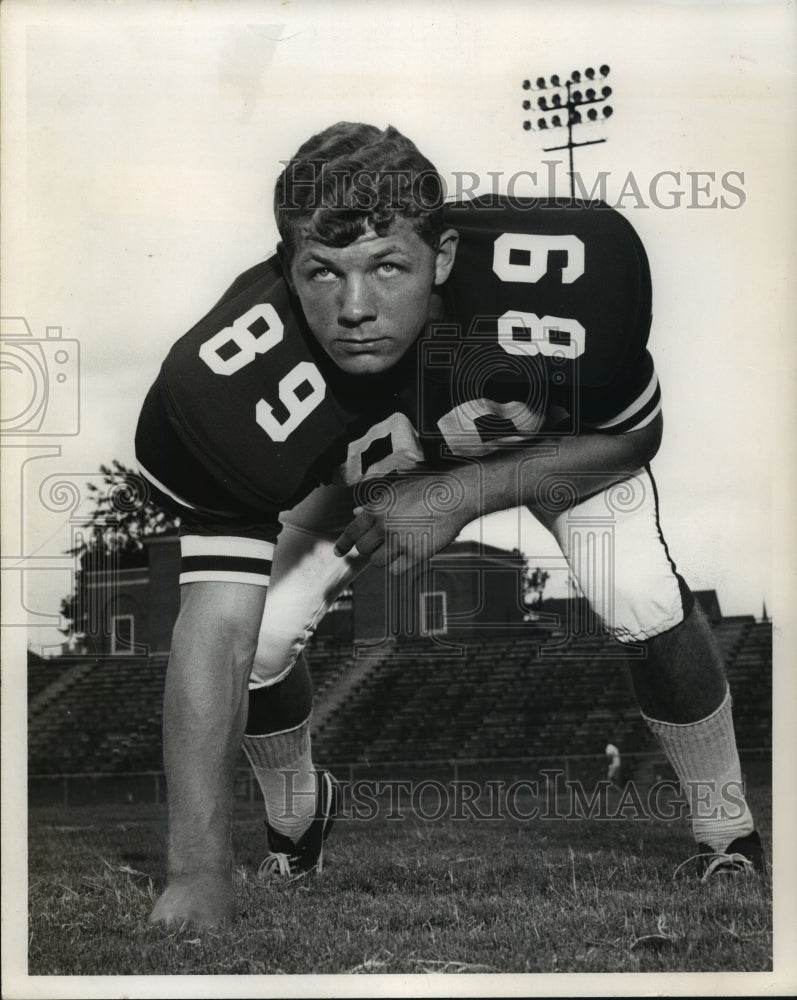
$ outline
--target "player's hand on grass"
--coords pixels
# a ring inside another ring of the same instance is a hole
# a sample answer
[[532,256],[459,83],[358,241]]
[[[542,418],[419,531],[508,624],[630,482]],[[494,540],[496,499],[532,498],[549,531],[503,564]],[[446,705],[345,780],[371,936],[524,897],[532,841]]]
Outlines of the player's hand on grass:
[[157,901],[149,920],[149,924],[162,924],[169,928],[175,929],[187,924],[199,927],[212,927],[234,919],[237,908],[231,879],[227,876],[219,874],[177,878],[171,881]]
[[478,515],[471,510],[472,498],[462,484],[453,489],[439,478],[430,476],[408,476],[390,481],[384,488],[387,492],[355,509],[353,518],[335,543],[335,554],[343,556],[354,550],[361,555],[368,557],[371,564],[377,567],[387,567],[392,574],[398,575],[428,559],[453,541],[465,525]]

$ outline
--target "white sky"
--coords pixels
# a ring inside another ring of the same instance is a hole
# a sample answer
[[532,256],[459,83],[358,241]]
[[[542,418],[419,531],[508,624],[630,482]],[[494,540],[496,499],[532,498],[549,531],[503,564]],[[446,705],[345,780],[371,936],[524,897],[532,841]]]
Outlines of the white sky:
[[[663,527],[675,560],[695,590],[716,587],[725,613],[756,613],[776,601],[771,568],[773,476],[783,460],[783,379],[794,370],[788,327],[794,228],[784,199],[793,131],[794,20],[784,4],[370,3],[10,3],[13,49],[6,61],[5,97],[18,100],[5,162],[3,316],[26,316],[37,339],[53,324],[80,343],[80,434],[45,440],[62,451],[28,465],[22,485],[23,556],[56,555],[69,545],[68,509],[48,510],[38,495],[42,479],[70,477],[83,488],[101,462],[133,462],[132,437],[140,402],[171,342],[197,320],[238,272],[268,254],[276,240],[269,199],[280,164],[312,131],[343,118],[395,124],[411,136],[443,172],[541,170],[537,185],[518,186],[518,193],[549,193],[539,161],[562,155],[542,152],[542,137],[522,130],[522,79],[608,62],[615,114],[602,131],[609,142],[576,152],[576,164],[590,186],[599,170],[608,171],[609,200],[617,199],[631,170],[648,205],[650,180],[663,169],[682,173],[660,186],[662,199],[675,187],[684,191],[681,208],[640,208],[630,195],[622,205],[647,244],[654,275],[654,352],[664,392],[666,439],[654,467],[661,494]],[[496,544],[520,547],[546,565],[561,565],[556,547],[529,517],[509,512],[467,529]],[[721,195],[740,203],[719,181],[729,171],[743,172],[744,205],[737,209],[692,209],[689,171],[714,171],[706,201]],[[53,613],[70,586],[68,572],[52,568],[25,575],[30,612]],[[53,628],[30,633],[40,643],[60,642],[60,633]],[[557,193],[568,193],[563,168]]]

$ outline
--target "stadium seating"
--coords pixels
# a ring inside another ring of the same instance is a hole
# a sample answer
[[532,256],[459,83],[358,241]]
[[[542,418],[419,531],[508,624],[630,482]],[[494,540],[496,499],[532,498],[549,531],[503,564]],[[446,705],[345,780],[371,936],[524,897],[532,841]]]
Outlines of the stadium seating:
[[65,663],[70,662],[65,658],[55,658],[47,659],[29,654],[27,666],[27,694],[29,703],[56,681],[65,669]]
[[[636,708],[626,665],[627,651],[607,635],[564,637],[561,633],[530,629],[528,634],[517,638],[483,636],[468,645],[420,640],[392,642],[366,657],[357,657],[352,644],[331,638],[315,639],[308,654],[315,685],[314,742],[316,759],[325,763],[468,760],[492,760],[521,757],[600,755],[608,741],[621,745],[624,755],[654,751],[655,746]],[[62,658],[33,664],[29,672],[29,773],[33,775],[94,774],[161,771],[161,699],[167,658],[163,657]],[[727,664],[740,747],[771,747],[772,630],[770,621],[756,622],[751,616],[721,620],[714,627]]]
[[29,719],[28,742],[29,774],[68,774],[115,773],[161,769],[161,730],[163,685],[166,657],[149,658],[127,657],[71,659],[49,690],[43,690],[29,706],[35,708]]

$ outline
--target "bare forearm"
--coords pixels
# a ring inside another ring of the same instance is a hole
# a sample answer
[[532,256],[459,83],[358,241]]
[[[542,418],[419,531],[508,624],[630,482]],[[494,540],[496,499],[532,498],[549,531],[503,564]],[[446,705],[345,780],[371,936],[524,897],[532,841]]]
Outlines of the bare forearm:
[[362,506],[336,542],[336,553],[342,557],[354,547],[376,566],[388,566],[392,574],[400,573],[448,545],[467,524],[485,514],[526,505],[545,518],[547,498],[555,498],[559,510],[563,496],[574,502],[624,479],[651,460],[660,443],[661,423],[658,418],[642,430],[614,436],[597,434],[545,439],[523,448],[501,451],[445,471],[458,481],[458,502],[434,513],[433,537],[421,546],[414,544],[413,522],[420,523],[429,517],[428,487],[438,482],[439,474],[398,477],[392,483],[395,494],[394,502],[388,514]]
[[167,674],[164,702],[164,756],[169,798],[169,877],[191,872],[228,871],[230,866],[230,837],[234,776],[246,719],[247,685],[257,638],[257,624],[262,613],[262,597],[257,588],[247,588],[251,608],[244,608],[243,623],[226,623],[222,616],[208,621],[208,601],[195,591],[184,599],[177,622]]
[[495,453],[462,470],[466,509],[463,515],[466,523],[483,514],[523,506],[543,511],[550,497],[570,496],[575,501],[622,480],[651,460],[658,449],[661,436],[661,423],[657,420],[641,430],[622,435],[581,434],[572,437],[543,439],[526,449]]

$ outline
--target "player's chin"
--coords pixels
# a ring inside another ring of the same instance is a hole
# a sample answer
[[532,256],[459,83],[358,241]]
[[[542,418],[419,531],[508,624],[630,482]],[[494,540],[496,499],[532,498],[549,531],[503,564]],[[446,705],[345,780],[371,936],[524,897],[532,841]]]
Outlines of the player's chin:
[[347,374],[354,375],[370,375],[382,373],[394,366],[399,359],[392,351],[375,348],[371,350],[339,350],[334,352],[333,359],[338,367]]

